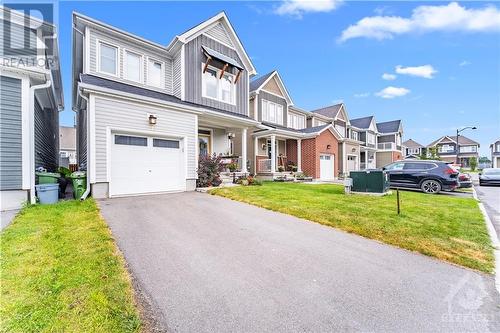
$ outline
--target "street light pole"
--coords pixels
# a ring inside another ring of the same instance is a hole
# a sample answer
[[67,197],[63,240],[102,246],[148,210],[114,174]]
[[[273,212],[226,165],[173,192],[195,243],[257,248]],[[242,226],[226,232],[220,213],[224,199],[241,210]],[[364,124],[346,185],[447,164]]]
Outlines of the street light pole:
[[468,127],[464,127],[461,129],[457,129],[456,132],[456,164],[460,164],[459,155],[459,147],[460,149],[459,140],[459,133],[460,133],[465,130],[468,129],[476,130],[478,128],[475,126],[466,126]]

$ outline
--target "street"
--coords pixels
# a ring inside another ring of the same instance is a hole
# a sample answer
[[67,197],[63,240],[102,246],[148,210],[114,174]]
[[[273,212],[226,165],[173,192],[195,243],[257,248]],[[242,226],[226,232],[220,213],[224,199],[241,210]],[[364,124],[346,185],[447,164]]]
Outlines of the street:
[[477,176],[473,177],[474,187],[479,198],[484,205],[487,212],[493,224],[498,236],[500,237],[500,186],[479,186]]

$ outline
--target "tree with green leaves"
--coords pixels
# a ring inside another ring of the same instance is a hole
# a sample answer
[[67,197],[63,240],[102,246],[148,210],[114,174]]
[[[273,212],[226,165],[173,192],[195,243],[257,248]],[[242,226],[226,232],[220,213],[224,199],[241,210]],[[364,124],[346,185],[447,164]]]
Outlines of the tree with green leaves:
[[471,170],[474,171],[475,171],[478,165],[478,161],[476,157],[471,157],[469,160],[469,165]]

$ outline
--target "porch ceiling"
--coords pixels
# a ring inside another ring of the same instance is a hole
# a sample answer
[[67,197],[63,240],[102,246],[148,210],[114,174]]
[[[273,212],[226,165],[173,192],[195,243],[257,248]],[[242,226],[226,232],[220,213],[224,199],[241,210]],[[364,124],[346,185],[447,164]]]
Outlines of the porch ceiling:
[[237,116],[231,116],[208,114],[200,114],[198,117],[198,122],[199,126],[206,126],[224,128],[247,128],[255,125],[258,122],[248,119],[240,118]]

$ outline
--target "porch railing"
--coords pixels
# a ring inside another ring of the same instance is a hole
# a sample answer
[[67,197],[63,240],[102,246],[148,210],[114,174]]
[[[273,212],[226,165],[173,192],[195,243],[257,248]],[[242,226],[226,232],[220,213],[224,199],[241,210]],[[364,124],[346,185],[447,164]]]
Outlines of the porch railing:
[[396,144],[392,142],[389,142],[385,143],[378,143],[378,144],[377,148],[380,150],[396,150]]
[[271,170],[271,159],[259,159],[258,162],[258,166],[257,170],[260,172],[270,172]]
[[365,170],[366,168],[366,163],[365,162],[361,162],[360,164],[360,168],[361,170]]

